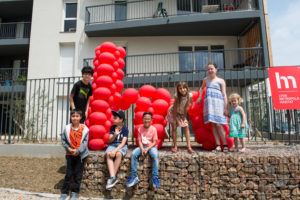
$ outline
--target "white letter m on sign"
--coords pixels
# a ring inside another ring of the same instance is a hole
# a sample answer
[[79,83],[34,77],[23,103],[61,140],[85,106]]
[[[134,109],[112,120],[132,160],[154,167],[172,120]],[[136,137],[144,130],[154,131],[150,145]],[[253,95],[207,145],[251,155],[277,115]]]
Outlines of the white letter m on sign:
[[288,80],[289,78],[292,82],[292,84],[293,88],[297,88],[297,86],[296,82],[295,77],[291,76],[286,76],[288,77],[282,76],[280,76],[278,72],[275,72],[277,86],[280,90],[281,88],[281,80],[283,80],[285,85],[286,90],[287,89],[289,88],[289,84]]

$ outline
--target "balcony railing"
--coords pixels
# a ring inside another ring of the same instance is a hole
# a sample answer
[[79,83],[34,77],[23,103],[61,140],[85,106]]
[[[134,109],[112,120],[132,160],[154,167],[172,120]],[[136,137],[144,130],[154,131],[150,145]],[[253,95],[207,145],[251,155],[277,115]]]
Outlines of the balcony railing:
[[31,23],[29,22],[17,22],[13,23],[0,23],[0,39],[13,39],[26,38],[30,38]]
[[12,82],[25,82],[27,78],[27,68],[0,68],[0,85],[3,86],[9,86],[13,83]]
[[258,8],[255,0],[192,0],[194,1],[189,0],[142,0],[138,1],[130,1],[132,2],[121,1],[117,3],[92,6],[86,7],[86,24],[105,23],[109,23],[121,21],[125,21],[150,19],[160,17],[167,17],[185,15],[198,14],[202,13],[225,12],[229,12],[247,10],[254,10]]
[[[264,67],[263,56],[263,52],[261,47],[257,48],[245,48],[231,49],[205,50],[183,51],[172,53],[149,54],[139,55],[128,55],[125,60],[126,64],[124,70],[127,75],[132,74],[143,73],[174,72],[187,72],[191,71],[204,70],[208,62],[212,62],[216,63],[220,70],[224,70],[236,68],[243,68]],[[86,66],[86,65],[93,66],[93,58],[84,59],[83,65]]]

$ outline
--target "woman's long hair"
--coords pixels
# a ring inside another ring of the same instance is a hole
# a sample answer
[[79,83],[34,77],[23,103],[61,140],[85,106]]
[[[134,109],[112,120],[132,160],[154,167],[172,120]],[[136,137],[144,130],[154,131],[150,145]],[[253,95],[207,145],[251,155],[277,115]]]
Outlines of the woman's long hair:
[[182,95],[179,91],[179,87],[186,88],[187,90],[187,104],[188,104],[190,100],[189,97],[190,99],[189,94],[190,90],[189,89],[186,82],[179,82],[176,86],[176,93],[175,93],[177,97],[176,99],[175,97],[174,106],[176,110],[177,108],[180,104],[183,96]]

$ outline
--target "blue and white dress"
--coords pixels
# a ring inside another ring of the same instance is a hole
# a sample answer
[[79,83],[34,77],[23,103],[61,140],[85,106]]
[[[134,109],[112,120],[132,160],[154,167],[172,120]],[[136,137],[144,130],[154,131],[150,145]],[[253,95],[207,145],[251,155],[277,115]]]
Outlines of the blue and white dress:
[[224,116],[224,111],[225,105],[223,96],[221,90],[221,84],[218,82],[211,82],[208,77],[206,80],[206,89],[204,101],[204,106],[203,110],[204,114],[204,123],[208,123],[211,122],[221,124],[227,124],[227,120],[225,114]]

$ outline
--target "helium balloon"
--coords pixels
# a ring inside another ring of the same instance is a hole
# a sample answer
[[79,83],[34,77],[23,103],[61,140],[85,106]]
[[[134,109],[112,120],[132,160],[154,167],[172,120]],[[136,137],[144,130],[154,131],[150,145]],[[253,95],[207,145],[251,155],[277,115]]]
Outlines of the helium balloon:
[[101,53],[98,58],[99,58],[99,60],[100,64],[104,63],[108,64],[112,64],[111,65],[116,61],[115,57],[112,53],[106,52],[102,53]]
[[161,148],[163,143],[163,139],[158,139],[157,142],[156,146],[158,150],[159,149]]
[[113,81],[111,77],[105,75],[103,76],[98,77],[96,83],[98,88],[99,87],[103,87],[110,88],[113,83]]
[[157,99],[162,99],[166,101],[168,103],[170,102],[171,96],[168,90],[167,90],[163,88],[158,88],[160,89],[157,89],[153,98],[152,97],[152,101],[156,100]]
[[117,49],[120,53],[120,56],[123,60],[125,58],[126,54],[126,52],[124,48],[120,46],[118,46]]
[[153,124],[154,128],[155,127],[157,131],[157,135],[159,139],[165,139],[166,135],[165,130],[162,124]]
[[120,53],[117,49],[114,53],[114,55],[117,61],[120,57]]
[[95,112],[105,112],[109,107],[109,105],[106,101],[102,100],[95,100],[91,105],[92,111]]
[[165,118],[163,115],[158,114],[154,114],[153,117],[153,123],[156,124],[162,124]]
[[117,68],[118,70],[120,66],[118,62],[116,60],[112,65],[116,72]]
[[143,124],[143,113],[145,112],[139,111],[141,112],[136,112],[134,118],[134,119],[136,122],[136,124]]
[[122,81],[120,80],[116,80],[115,84],[117,88],[117,92],[121,92],[123,90],[124,86]]
[[103,139],[104,143],[108,143],[110,135],[111,134],[107,133],[103,136]]
[[139,110],[143,111],[147,111],[147,109],[151,106],[151,102],[150,99],[149,99],[145,97],[142,97],[138,98],[136,102],[136,106],[137,106]]
[[156,114],[160,114],[165,115],[167,113],[169,106],[169,105],[165,100],[161,99],[159,99],[155,100],[152,104],[152,108],[153,107]]
[[108,120],[109,119],[110,119],[112,115],[112,114],[111,110],[112,112],[111,108],[108,108],[105,112],[105,114]]
[[125,64],[124,60],[120,58],[117,60],[119,64],[119,68],[122,69],[124,68]]
[[138,137],[138,131],[141,126],[143,126],[143,124],[137,124],[139,125],[135,125],[134,128],[133,136],[137,139]]
[[101,44],[100,48],[99,48],[101,52],[107,52],[114,53],[117,49],[117,48],[114,43],[110,42],[103,42],[105,43]]
[[147,112],[151,112],[153,115],[155,113],[155,109],[154,111],[153,107],[149,107],[147,110]]
[[115,83],[118,79],[118,74],[115,72],[113,72],[111,76],[112,79]]
[[117,104],[119,108],[119,109],[124,110],[128,110],[130,108],[131,104],[130,103],[126,103],[126,102],[122,100]]
[[103,149],[105,145],[104,146],[104,141],[101,139],[91,139],[88,144],[88,148],[92,150],[99,150]]
[[129,89],[125,89],[122,95],[123,99],[123,101],[127,102],[127,103],[131,104],[135,103],[138,97],[138,91],[136,89],[132,88],[127,88]]
[[110,129],[110,126],[111,128],[112,124],[110,120],[106,120],[104,124],[104,126],[107,132],[108,131],[109,133]]
[[124,74],[123,70],[119,68],[119,69],[116,70],[116,72],[118,75],[118,79],[122,80],[124,78]]
[[93,139],[99,139],[103,138],[103,137],[106,133],[107,132],[104,126],[102,125],[92,125],[89,129],[89,136]]
[[[113,94],[114,100],[116,103],[117,103],[121,101],[122,99],[122,97],[120,93],[116,92]],[[123,100],[124,102],[124,99]]]
[[114,94],[115,93],[117,89],[115,84],[112,84],[109,89],[110,89],[111,93]]
[[194,91],[190,91],[190,94],[191,92],[193,96],[191,97],[193,97],[193,101],[196,102],[196,100],[197,100],[199,96],[199,92]]
[[103,63],[104,64],[99,65],[99,67],[97,69],[97,74],[100,76],[104,75],[111,76],[114,71],[115,71],[113,67],[111,65]]
[[149,85],[145,85],[143,86],[139,89],[139,93],[141,97],[145,97],[149,98],[153,97],[156,91],[156,90],[153,86]]
[[93,93],[95,99],[99,99],[106,100],[110,97],[111,93],[109,89],[104,87],[100,87],[96,89]]
[[97,125],[97,124],[99,125],[104,124],[107,119],[106,115],[104,113],[100,112],[93,112],[89,117],[89,118],[91,125]]

